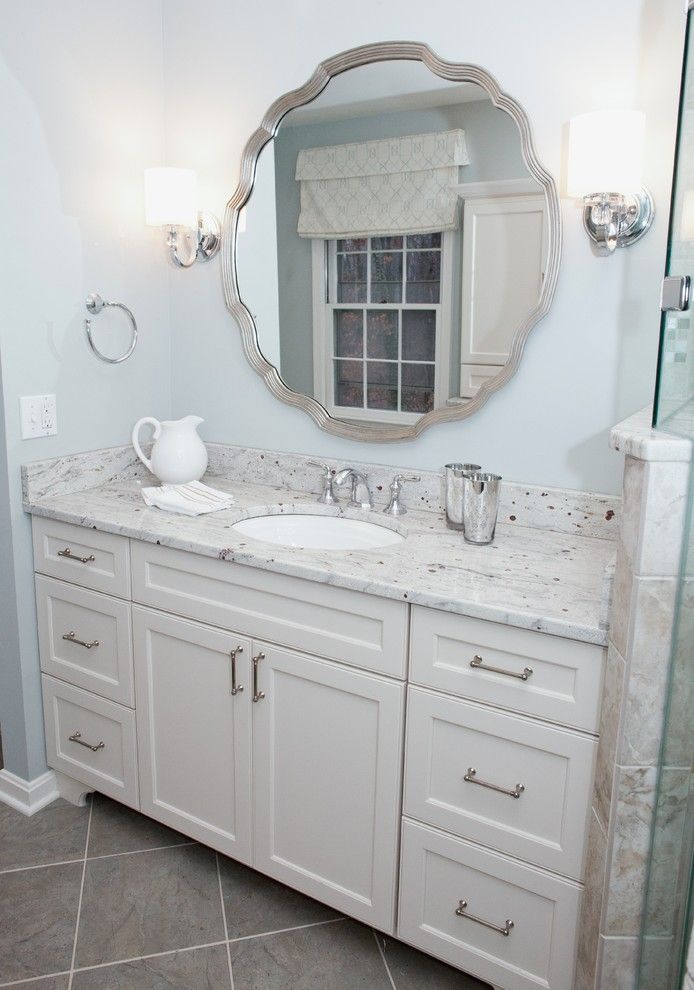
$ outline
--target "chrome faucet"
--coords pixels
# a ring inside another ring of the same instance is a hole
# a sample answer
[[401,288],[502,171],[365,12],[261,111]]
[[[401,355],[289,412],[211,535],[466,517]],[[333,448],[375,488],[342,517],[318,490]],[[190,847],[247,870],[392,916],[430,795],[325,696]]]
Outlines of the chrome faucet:
[[322,491],[316,502],[321,504],[334,505],[338,503],[333,490],[333,485],[334,479],[329,465],[313,460],[309,460],[307,464],[320,468],[322,472]]
[[395,516],[400,516],[406,514],[407,510],[400,500],[402,486],[404,482],[416,482],[421,480],[420,476],[396,474],[390,486],[390,501],[387,507],[383,510],[384,514]]
[[[352,467],[346,467],[335,475],[333,481],[334,485],[341,487],[348,479],[351,480],[351,484],[350,505],[366,510],[371,510],[373,506],[366,476]],[[362,493],[361,498],[359,494],[360,488]]]

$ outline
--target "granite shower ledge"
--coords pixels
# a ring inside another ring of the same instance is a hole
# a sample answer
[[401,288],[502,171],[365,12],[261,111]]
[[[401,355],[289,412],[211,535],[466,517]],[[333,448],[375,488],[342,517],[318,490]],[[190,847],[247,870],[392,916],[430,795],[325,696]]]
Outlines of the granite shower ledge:
[[143,504],[138,479],[122,480],[75,493],[47,494],[27,500],[25,507],[32,514],[308,580],[601,645],[606,644],[614,547],[613,541],[503,524],[498,525],[495,542],[486,548],[465,544],[460,535],[447,529],[442,515],[428,511],[412,511],[394,524],[377,511],[368,518],[400,531],[407,539],[399,546],[366,551],[316,551],[279,547],[241,536],[230,527],[241,519],[273,512],[327,513],[365,518],[361,511],[320,506],[313,496],[267,486],[232,483],[217,476],[205,480],[235,495],[236,503],[231,509],[194,518],[166,513]]

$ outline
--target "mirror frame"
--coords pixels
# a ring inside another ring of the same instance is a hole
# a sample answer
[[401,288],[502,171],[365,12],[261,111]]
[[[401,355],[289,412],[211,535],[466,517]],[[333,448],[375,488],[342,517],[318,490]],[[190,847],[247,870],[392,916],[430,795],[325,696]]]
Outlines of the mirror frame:
[[[311,77],[304,85],[281,96],[270,106],[257,130],[252,134],[243,151],[239,183],[225,210],[221,244],[223,285],[226,305],[240,327],[245,355],[275,397],[308,413],[320,428],[337,436],[367,442],[410,441],[434,424],[465,419],[482,407],[493,393],[505,385],[517,371],[529,333],[550,307],[557,283],[561,251],[561,216],[555,180],[538,160],[529,119],[518,102],[501,90],[494,77],[476,65],[443,60],[427,44],[412,42],[384,42],[360,46],[338,54],[320,63]],[[545,191],[548,210],[548,251],[545,278],[537,305],[516,332],[507,363],[495,378],[484,383],[464,405],[445,407],[426,413],[414,424],[404,426],[381,424],[357,424],[332,417],[320,402],[311,396],[294,391],[284,382],[278,369],[263,356],[254,319],[240,296],[237,278],[237,228],[240,213],[252,195],[258,158],[264,147],[273,140],[283,118],[290,110],[310,103],[323,91],[332,78],[348,70],[375,62],[395,60],[419,61],[438,77],[455,82],[477,84],[487,92],[494,106],[510,115],[518,127],[524,163],[531,175]]]

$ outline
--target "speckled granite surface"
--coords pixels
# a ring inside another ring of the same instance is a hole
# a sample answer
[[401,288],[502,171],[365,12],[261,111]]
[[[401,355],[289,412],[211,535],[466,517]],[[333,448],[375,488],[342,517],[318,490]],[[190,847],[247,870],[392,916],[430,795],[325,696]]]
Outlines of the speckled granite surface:
[[[502,482],[499,521],[521,527],[530,527],[605,539],[617,539],[622,499],[614,496]],[[157,483],[137,459],[131,446],[126,445],[29,463],[23,467],[24,498],[26,505],[47,494],[56,495],[94,487],[125,478],[142,478]],[[320,470],[304,455],[209,443],[209,475],[246,483],[311,494],[320,492]],[[438,512],[444,509],[442,471],[430,472],[362,462],[350,462],[352,466],[367,476],[375,505],[387,504],[389,484],[396,473],[418,474],[421,481],[406,483],[403,496],[409,507]],[[322,459],[336,472],[345,466],[344,460]]]
[[[421,478],[431,494],[426,510],[414,509],[395,523],[377,509],[365,518],[400,531],[406,538],[399,546],[367,551],[321,551],[279,547],[238,535],[231,527],[240,519],[269,513],[314,512],[365,517],[360,511],[316,505],[315,495],[297,489],[298,468],[280,460],[291,455],[264,455],[272,463],[257,470],[259,457],[248,458],[242,472],[239,448],[210,448],[212,473],[204,480],[235,495],[237,504],[231,509],[195,518],[179,516],[144,506],[138,487],[152,479],[129,458],[125,447],[28,465],[24,472],[25,506],[34,514],[302,578],[604,645],[609,612],[614,541],[607,537],[620,500],[570,493],[575,509],[587,517],[581,530],[568,532],[522,524],[521,509],[511,513],[517,520],[507,521],[503,503],[495,542],[486,548],[467,545],[461,535],[448,529],[435,501],[434,487],[441,484],[438,474]],[[560,502],[560,493],[533,489],[535,499],[544,499],[539,508],[525,502],[525,519],[542,512],[554,518],[575,511]],[[395,469],[369,466],[372,486],[377,491],[379,471],[390,479]],[[405,497],[408,505],[422,504],[424,495],[413,486]],[[598,516],[611,513],[609,527],[599,526]],[[287,479],[282,487],[266,483],[279,477]],[[220,476],[225,466],[235,481]],[[317,490],[317,477],[312,473],[310,483]],[[592,529],[603,537],[584,535]]]

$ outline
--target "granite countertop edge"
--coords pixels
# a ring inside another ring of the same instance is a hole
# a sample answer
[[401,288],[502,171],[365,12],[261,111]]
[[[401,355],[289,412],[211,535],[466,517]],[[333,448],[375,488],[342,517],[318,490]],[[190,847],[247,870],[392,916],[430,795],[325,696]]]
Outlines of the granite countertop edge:
[[[59,505],[70,500],[70,496],[47,496],[24,505],[25,511],[33,515],[230,562],[403,602],[491,621],[601,646],[607,643],[607,629],[603,622],[610,609],[604,600],[595,610],[597,620],[589,622],[568,616],[563,618],[542,613],[541,608],[524,603],[522,608],[467,598],[459,591],[445,592],[424,586],[414,587],[386,574],[380,576],[335,570],[334,563],[339,564],[340,552],[335,553],[329,563],[316,558],[315,551],[292,550],[248,539],[240,546],[238,536],[232,537],[227,547],[205,535],[204,522],[217,514],[195,517],[178,516],[147,508],[140,502],[130,512],[143,512],[138,525],[116,518],[109,518],[107,511],[90,510],[84,491],[77,496],[82,505]],[[287,493],[284,505],[278,510],[278,503],[262,506],[256,501],[250,506],[236,503],[226,521],[225,532],[239,519],[262,514],[268,510],[294,512],[309,511],[335,515],[335,511],[298,498],[295,493]],[[104,494],[108,498],[130,499],[137,490],[124,493],[106,486],[89,492]],[[381,518],[378,524],[406,532],[412,524]],[[594,594],[604,595],[611,563],[607,562],[603,574],[603,588],[594,589]],[[174,519],[182,531],[178,534],[165,531]],[[339,510],[338,514],[364,518],[357,513]],[[580,537],[592,544],[607,544],[594,538]],[[513,597],[512,578],[509,578],[509,600]],[[502,575],[484,574],[490,581]],[[441,534],[444,538],[451,533],[443,529]],[[368,558],[365,567],[375,558]]]

